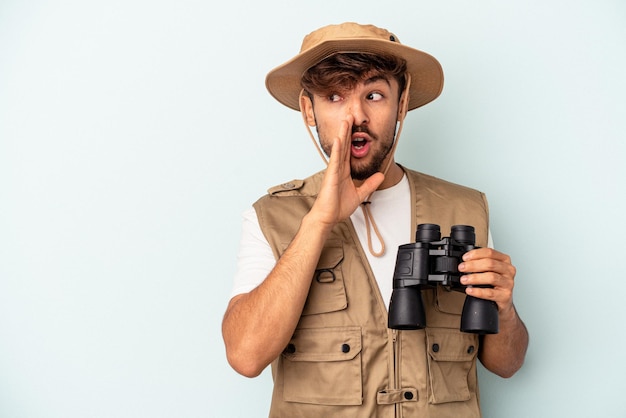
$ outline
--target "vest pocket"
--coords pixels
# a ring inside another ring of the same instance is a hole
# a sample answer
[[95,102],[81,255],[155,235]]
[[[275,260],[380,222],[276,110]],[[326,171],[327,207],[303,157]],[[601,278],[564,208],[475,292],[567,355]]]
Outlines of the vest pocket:
[[361,347],[361,327],[335,327],[320,329],[297,329],[282,356],[282,364],[284,376],[283,396],[285,401],[326,405],[360,405],[362,400]]
[[469,374],[478,351],[478,339],[476,335],[463,333],[457,330],[441,328],[426,328],[428,351],[427,362],[428,362],[430,390],[429,399],[430,404],[438,404],[450,402],[467,401],[473,396],[469,386]]
[[437,308],[440,312],[444,313],[453,314],[461,314],[466,297],[465,293],[454,290],[450,290],[446,289],[441,286],[437,286],[436,291],[436,302]]
[[328,240],[323,249],[314,274],[308,296],[303,310],[302,315],[310,315],[338,311],[347,308],[347,300],[342,269],[342,262],[344,258],[343,246],[341,240]]

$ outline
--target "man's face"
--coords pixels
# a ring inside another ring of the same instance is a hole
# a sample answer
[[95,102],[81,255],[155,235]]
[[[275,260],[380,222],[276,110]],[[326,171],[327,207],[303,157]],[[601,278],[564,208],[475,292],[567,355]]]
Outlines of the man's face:
[[341,123],[347,116],[352,115],[354,119],[352,130],[351,165],[352,177],[356,180],[363,180],[375,173],[384,169],[389,160],[393,158],[389,153],[393,146],[398,114],[398,85],[395,79],[390,80],[375,78],[357,84],[352,90],[334,93],[327,97],[315,95],[313,107],[316,127],[322,149],[329,157],[333,141],[337,136]]

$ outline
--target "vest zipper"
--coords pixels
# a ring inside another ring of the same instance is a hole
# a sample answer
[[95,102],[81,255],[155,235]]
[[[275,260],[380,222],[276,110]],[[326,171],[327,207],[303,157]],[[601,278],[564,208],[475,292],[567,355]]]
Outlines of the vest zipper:
[[[392,329],[392,335],[393,357],[393,389],[400,389],[400,377],[399,373],[400,361],[400,345],[398,342],[398,329]],[[401,404],[396,403],[394,417],[398,418],[402,416],[401,409]]]
[[400,381],[399,376],[400,352],[400,348],[398,342],[398,330],[393,328],[392,333],[393,359],[393,379],[394,389],[398,389]]

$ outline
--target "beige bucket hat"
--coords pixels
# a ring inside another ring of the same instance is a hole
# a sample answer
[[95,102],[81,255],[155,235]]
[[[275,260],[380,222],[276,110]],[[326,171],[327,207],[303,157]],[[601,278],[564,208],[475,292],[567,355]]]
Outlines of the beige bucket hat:
[[363,25],[351,22],[336,25],[328,25],[312,32],[304,38],[299,55],[270,71],[266,77],[266,86],[271,95],[284,105],[295,110],[299,110],[299,95],[302,89],[300,82],[305,71],[326,58],[340,52],[346,53],[355,52],[392,54],[404,58],[407,63],[407,69],[411,77],[408,111],[429,103],[439,96],[443,87],[443,71],[439,62],[432,56],[424,52],[401,44],[397,36],[385,29],[379,28],[373,25]]

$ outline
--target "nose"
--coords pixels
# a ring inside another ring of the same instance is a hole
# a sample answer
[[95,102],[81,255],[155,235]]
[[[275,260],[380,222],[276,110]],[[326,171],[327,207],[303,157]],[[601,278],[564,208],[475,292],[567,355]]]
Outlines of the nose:
[[347,111],[353,116],[354,120],[354,125],[358,126],[369,123],[369,118],[367,112],[366,107],[362,100],[354,96],[350,102]]

